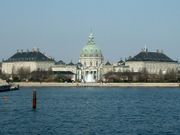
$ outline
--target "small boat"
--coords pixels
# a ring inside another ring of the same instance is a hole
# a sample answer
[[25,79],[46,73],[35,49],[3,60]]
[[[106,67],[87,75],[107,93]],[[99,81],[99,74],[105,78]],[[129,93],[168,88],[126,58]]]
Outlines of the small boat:
[[10,91],[10,85],[4,80],[0,79],[0,92],[6,91]]
[[19,85],[11,84],[10,84],[5,81],[1,79],[0,80],[0,92],[8,91],[19,90]]
[[4,85],[0,85],[0,92],[9,91],[10,91],[10,87],[12,86],[6,84]]

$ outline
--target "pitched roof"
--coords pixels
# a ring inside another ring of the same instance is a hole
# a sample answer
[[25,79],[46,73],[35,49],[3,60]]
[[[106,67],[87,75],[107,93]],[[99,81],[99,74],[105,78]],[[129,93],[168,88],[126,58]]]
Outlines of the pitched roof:
[[141,52],[132,58],[131,58],[126,61],[151,61],[166,62],[177,62],[173,60],[163,53],[157,52],[151,52],[143,51],[145,52]]
[[67,64],[63,61],[61,60],[56,63],[56,64],[60,65],[64,65]]
[[51,58],[50,58],[44,54],[39,51],[30,51],[30,52],[28,51],[26,52],[19,52],[15,53],[15,54],[5,61],[3,62],[8,62],[23,61],[55,61]]
[[118,63],[125,63],[123,62],[125,61],[122,60],[118,61]]
[[75,64],[71,61],[68,65],[70,66],[74,66]]
[[111,65],[111,64],[108,60],[105,65]]

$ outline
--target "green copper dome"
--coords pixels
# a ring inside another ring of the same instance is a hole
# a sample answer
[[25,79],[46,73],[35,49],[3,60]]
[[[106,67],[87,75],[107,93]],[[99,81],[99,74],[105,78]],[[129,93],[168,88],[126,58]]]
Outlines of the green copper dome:
[[81,55],[79,56],[84,57],[102,57],[102,55],[101,50],[97,47],[95,45],[93,34],[91,33],[89,37],[89,39],[85,47],[84,46],[81,52]]

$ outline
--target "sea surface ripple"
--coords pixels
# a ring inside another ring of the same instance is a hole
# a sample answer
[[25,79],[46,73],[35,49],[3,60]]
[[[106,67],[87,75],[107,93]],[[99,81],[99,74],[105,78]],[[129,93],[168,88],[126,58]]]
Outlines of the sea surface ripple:
[[37,88],[37,110],[32,110],[32,92],[33,88],[23,88],[19,91],[5,92],[0,93],[0,135],[180,135],[180,88],[95,88],[91,87],[83,88],[68,88],[48,87],[46,88]]

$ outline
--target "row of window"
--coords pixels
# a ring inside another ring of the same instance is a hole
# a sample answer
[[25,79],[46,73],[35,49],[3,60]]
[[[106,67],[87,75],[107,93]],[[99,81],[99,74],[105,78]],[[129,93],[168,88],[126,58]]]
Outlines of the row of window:
[[[89,65],[92,66],[93,66],[93,62],[91,61]],[[85,60],[84,65],[85,67],[87,64]],[[98,66],[98,61],[96,61],[96,66]]]
[[[37,58],[11,58],[7,60],[11,61],[28,61],[37,60]],[[46,60],[46,58],[41,58],[41,60]]]
[[[86,57],[93,57],[94,55],[92,54],[90,54],[88,55],[85,54],[81,56]],[[101,57],[101,55],[96,54],[95,53],[95,57]]]

